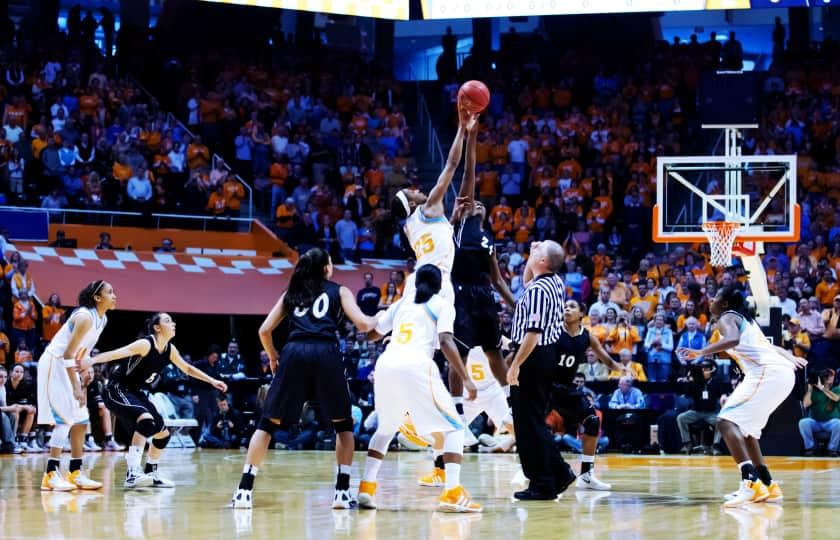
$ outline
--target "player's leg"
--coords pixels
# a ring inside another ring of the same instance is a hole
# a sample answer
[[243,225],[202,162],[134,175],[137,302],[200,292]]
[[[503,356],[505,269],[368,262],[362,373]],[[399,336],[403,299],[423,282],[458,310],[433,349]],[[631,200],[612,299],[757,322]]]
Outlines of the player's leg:
[[759,439],[751,437],[745,437],[745,444],[748,454],[755,467],[758,478],[768,489],[769,495],[766,499],[766,502],[777,503],[783,501],[783,492],[778,482],[774,481],[761,452]]
[[98,404],[98,411],[104,436],[104,442],[103,449],[107,451],[122,451],[124,448],[117,444],[113,437],[113,422],[111,413],[103,401]]
[[741,488],[726,498],[724,505],[728,507],[734,507],[768,498],[769,494],[766,487],[759,481],[756,468],[750,457],[746,438],[738,425],[728,419],[719,417],[717,426],[734,460],[738,465],[741,475]]
[[60,460],[63,449],[69,442],[70,430],[72,423],[74,403],[72,384],[61,359],[56,359],[47,354],[43,354],[38,365],[38,382],[37,392],[39,411],[39,424],[50,425],[54,426],[48,445],[49,449],[49,454],[41,486],[42,491],[69,491],[75,489],[74,485],[67,481],[62,475],[60,468]]
[[394,422],[389,422],[388,425],[384,425],[380,418],[380,422],[375,433],[370,440],[363,473],[358,492],[358,502],[360,508],[371,509],[377,508],[375,497],[378,474],[391,441],[398,427],[394,425]]
[[[83,468],[84,445],[86,432],[88,428],[89,422],[86,405],[78,408],[76,419],[80,421],[71,427],[69,435],[71,451],[71,457],[69,465],[69,474],[68,479],[77,489],[88,490],[100,489],[104,485],[100,482],[90,479]],[[83,413],[84,418],[79,413]]]
[[445,473],[445,482],[444,489],[438,500],[438,509],[444,512],[475,513],[483,511],[481,505],[472,501],[470,495],[461,483],[461,471],[464,440],[464,429],[456,429],[446,433],[444,437],[444,452],[443,457]]
[[163,419],[156,409],[152,408],[151,412],[155,426],[158,432],[153,435],[149,441],[150,444],[144,469],[144,475],[148,476],[152,479],[151,487],[160,488],[170,488],[174,487],[174,483],[159,474],[158,467],[161,455],[171,438],[171,434],[166,427]]
[[594,474],[596,450],[601,428],[601,422],[589,398],[585,395],[574,392],[569,395],[567,400],[569,409],[573,412],[570,425],[579,425],[582,431],[581,440],[581,453],[580,474],[576,481],[576,488],[603,491],[611,490],[611,485],[599,480]]
[[333,509],[349,509],[352,505],[352,500],[349,493],[349,486],[353,455],[355,449],[355,445],[353,431],[353,422],[349,414],[346,418],[333,420],[333,425],[336,432],[336,477],[335,492],[333,504]]

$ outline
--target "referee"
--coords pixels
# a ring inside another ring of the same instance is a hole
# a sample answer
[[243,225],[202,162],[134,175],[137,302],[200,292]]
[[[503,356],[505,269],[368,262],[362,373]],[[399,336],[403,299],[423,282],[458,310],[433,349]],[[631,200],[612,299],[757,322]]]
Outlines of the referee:
[[555,447],[545,420],[548,413],[550,394],[557,362],[557,343],[561,334],[565,296],[565,285],[556,273],[564,263],[564,252],[562,247],[554,241],[533,242],[523,277],[528,284],[524,293],[517,302],[513,318],[511,336],[515,351],[507,376],[511,389],[511,399],[518,452],[524,474],[530,481],[528,489],[514,493],[514,498],[521,500],[553,500],[576,478]]

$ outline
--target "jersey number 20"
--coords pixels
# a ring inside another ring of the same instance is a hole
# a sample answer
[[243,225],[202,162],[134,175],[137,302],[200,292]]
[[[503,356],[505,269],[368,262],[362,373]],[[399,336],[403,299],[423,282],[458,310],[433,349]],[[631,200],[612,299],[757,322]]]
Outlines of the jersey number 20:
[[[329,308],[329,298],[327,293],[322,293],[315,301],[312,307],[312,311],[315,318],[320,319],[325,316]],[[298,317],[302,317],[306,315],[309,309],[309,308],[296,307],[293,314]]]

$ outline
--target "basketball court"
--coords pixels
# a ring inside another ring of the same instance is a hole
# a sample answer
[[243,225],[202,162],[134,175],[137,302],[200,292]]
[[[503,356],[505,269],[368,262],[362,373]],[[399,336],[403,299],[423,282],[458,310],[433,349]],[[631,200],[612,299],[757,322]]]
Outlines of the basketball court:
[[[233,510],[227,507],[244,456],[242,451],[173,450],[165,453],[160,467],[177,484],[175,490],[122,489],[126,461],[121,454],[101,454],[91,457],[92,477],[106,483],[101,493],[42,493],[39,489],[45,457],[4,457],[0,462],[0,483],[5,487],[0,505],[0,518],[7,539],[229,538],[354,538],[367,540],[404,538],[465,539],[551,538],[732,539],[830,538],[836,535],[836,503],[840,481],[840,464],[836,459],[768,458],[768,464],[785,489],[784,504],[754,504],[735,510],[723,509],[721,496],[737,487],[738,474],[729,457],[635,456],[599,455],[596,466],[600,477],[614,485],[611,492],[577,492],[572,486],[558,502],[511,503],[514,487],[510,483],[518,467],[515,455],[465,455],[463,474],[464,483],[485,507],[482,515],[455,515],[435,512],[437,489],[417,487],[414,479],[430,466],[430,456],[413,452],[390,453],[383,466],[378,499],[382,508],[374,511],[331,511],[333,491],[333,456],[328,452],[271,451],[256,481],[254,510]],[[363,454],[356,453],[352,485],[357,486]],[[577,470],[577,456],[565,455]]]

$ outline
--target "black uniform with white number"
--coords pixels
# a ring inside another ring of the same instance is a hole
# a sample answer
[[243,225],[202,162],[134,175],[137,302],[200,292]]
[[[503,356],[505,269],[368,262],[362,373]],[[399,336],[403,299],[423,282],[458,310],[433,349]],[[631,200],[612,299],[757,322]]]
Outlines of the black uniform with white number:
[[590,333],[582,327],[576,336],[569,334],[564,327],[561,335],[556,344],[557,365],[555,369],[554,384],[551,399],[551,405],[564,419],[564,424],[568,433],[574,433],[574,427],[587,417],[595,414],[594,407],[586,395],[575,388],[573,381],[579,366],[585,362],[586,351],[590,345]]
[[457,345],[462,355],[466,355],[472,347],[481,346],[485,351],[499,349],[501,342],[501,332],[498,314],[490,277],[490,271],[495,247],[493,239],[481,226],[481,215],[473,215],[461,220],[457,226],[454,238],[456,248],[452,274],[452,280],[455,293],[456,316],[454,330]]
[[316,402],[316,409],[323,420],[347,419],[351,417],[351,403],[349,389],[336,335],[344,315],[341,304],[340,286],[334,282],[325,281],[321,292],[310,306],[294,308],[287,316],[289,326],[288,340],[280,351],[278,370],[267,393],[263,415],[268,419],[279,420],[282,425],[298,424],[304,403],[308,401]]
[[149,342],[150,349],[147,355],[131,357],[120,362],[112,372],[107,386],[103,394],[103,400],[108,409],[124,422],[134,431],[137,419],[141,415],[147,413],[151,415],[156,423],[162,426],[164,422],[161,416],[148,397],[148,393],[154,390],[161,379],[161,375],[170,360],[171,344],[168,343],[162,352],[158,352],[153,335],[142,338]]

